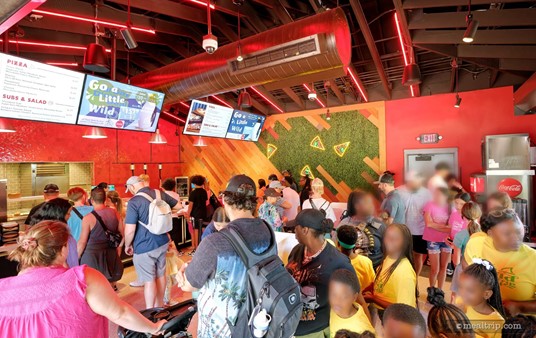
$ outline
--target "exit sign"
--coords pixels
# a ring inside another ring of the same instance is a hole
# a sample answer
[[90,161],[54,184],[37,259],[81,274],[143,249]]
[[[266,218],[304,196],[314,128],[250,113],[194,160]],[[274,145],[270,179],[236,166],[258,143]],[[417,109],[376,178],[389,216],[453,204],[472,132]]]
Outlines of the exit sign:
[[442,138],[442,136],[436,133],[425,133],[427,134],[422,134],[415,139],[420,142],[422,144],[434,144],[439,142]]

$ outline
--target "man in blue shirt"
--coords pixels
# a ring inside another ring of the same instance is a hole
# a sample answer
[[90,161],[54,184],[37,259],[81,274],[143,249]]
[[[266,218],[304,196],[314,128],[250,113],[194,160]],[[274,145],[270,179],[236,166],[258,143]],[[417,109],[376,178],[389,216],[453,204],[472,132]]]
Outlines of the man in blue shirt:
[[[133,261],[139,281],[144,283],[144,292],[146,308],[162,307],[166,283],[165,272],[166,261],[165,259],[170,239],[168,234],[157,235],[152,233],[144,226],[140,222],[148,225],[149,217],[149,209],[151,201],[138,193],[144,193],[155,199],[157,195],[155,190],[146,187],[145,182],[137,176],[131,176],[126,183],[128,193],[129,192],[134,195],[128,203],[125,221],[125,252],[129,255],[133,255]],[[174,199],[167,194],[161,192],[159,197],[172,208],[179,206],[178,201]]]
[[87,198],[88,200],[87,192],[83,189],[79,187],[75,187],[68,190],[67,195],[68,199],[73,203],[73,208],[70,217],[67,222],[70,229],[72,235],[74,239],[78,242],[81,234],[82,224],[82,218],[94,210],[92,206],[87,205]]

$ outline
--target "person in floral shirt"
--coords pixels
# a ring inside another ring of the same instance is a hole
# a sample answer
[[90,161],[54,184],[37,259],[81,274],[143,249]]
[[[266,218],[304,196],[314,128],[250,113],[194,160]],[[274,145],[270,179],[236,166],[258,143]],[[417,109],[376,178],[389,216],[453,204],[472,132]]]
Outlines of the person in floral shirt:
[[282,195],[272,188],[267,188],[264,193],[265,201],[260,207],[258,212],[259,218],[271,225],[274,231],[278,232],[282,231],[283,224],[283,220],[282,216],[275,205],[278,198]]

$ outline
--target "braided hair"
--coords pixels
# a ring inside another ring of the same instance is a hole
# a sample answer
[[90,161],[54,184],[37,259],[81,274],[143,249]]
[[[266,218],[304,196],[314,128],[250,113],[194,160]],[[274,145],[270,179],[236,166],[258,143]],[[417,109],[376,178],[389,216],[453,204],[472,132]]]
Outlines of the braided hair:
[[518,314],[517,316],[508,318],[505,323],[502,330],[502,338],[532,338],[536,336],[536,317],[528,315]]
[[432,338],[440,338],[442,333],[443,335],[448,334],[448,338],[474,338],[475,334],[470,321],[462,310],[452,304],[447,303],[444,298],[444,292],[440,289],[433,287],[428,287],[427,292],[428,292],[427,299],[433,306],[429,312],[427,323],[428,329]]
[[478,263],[473,263],[463,270],[462,274],[473,277],[481,283],[485,287],[492,291],[492,295],[487,301],[490,306],[491,306],[501,314],[501,316],[506,317],[506,315],[503,307],[501,294],[500,289],[500,285],[495,267],[493,266],[491,262],[482,259],[482,264]]

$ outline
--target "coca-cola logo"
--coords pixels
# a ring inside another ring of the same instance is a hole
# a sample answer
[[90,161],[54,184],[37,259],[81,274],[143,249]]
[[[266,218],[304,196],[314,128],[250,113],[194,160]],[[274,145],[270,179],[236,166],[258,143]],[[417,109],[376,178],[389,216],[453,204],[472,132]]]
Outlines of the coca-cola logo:
[[497,187],[498,191],[504,192],[508,194],[511,198],[515,197],[521,194],[523,190],[522,184],[518,180],[511,178],[505,178],[498,183]]
[[116,127],[121,129],[121,127],[122,129],[124,125],[124,121],[122,120],[118,120],[116,123]]

